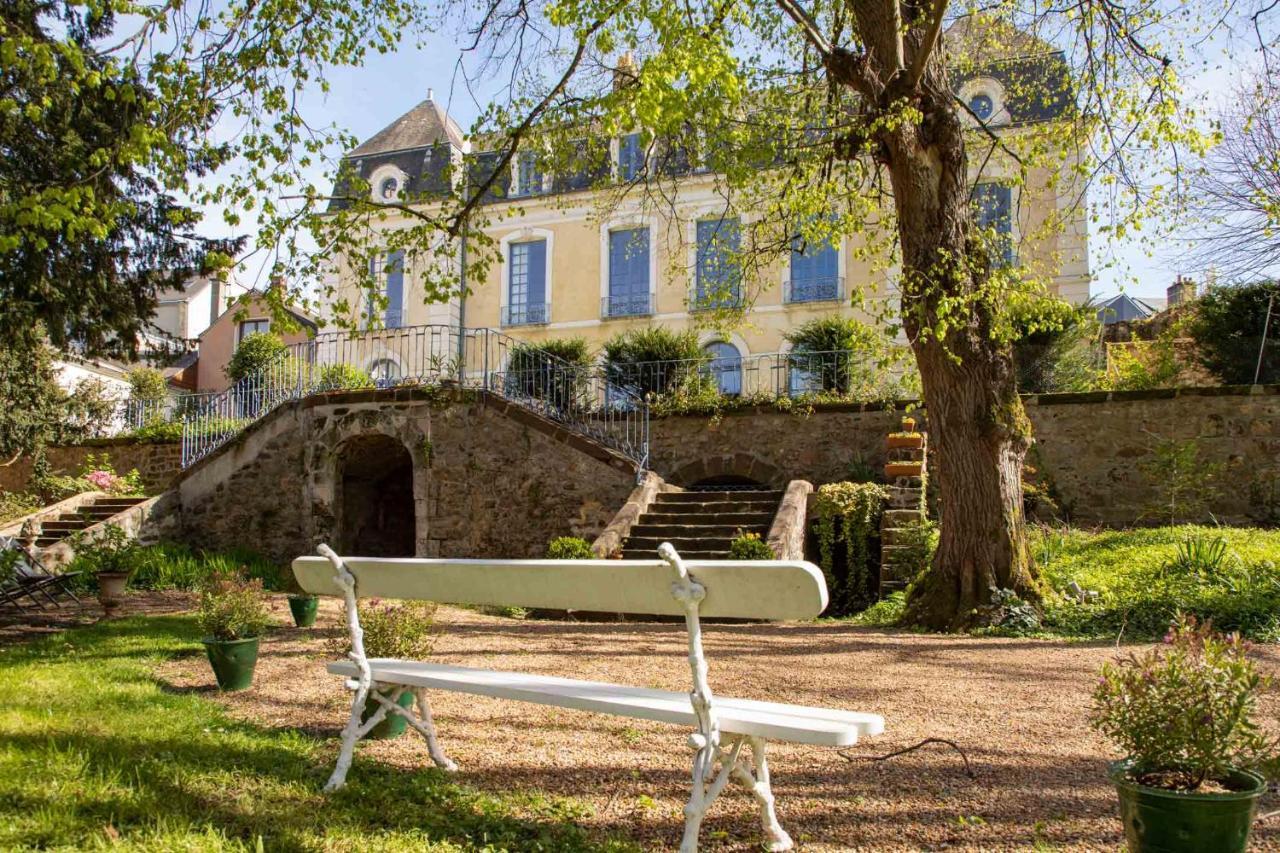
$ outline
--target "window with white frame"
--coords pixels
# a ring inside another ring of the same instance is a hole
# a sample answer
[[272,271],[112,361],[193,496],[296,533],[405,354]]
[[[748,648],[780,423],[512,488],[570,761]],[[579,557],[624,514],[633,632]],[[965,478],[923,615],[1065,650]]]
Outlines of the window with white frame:
[[366,308],[366,317],[369,325],[390,329],[399,328],[404,325],[404,251],[395,250],[382,255],[378,255],[370,259],[370,275],[375,285],[375,294],[370,294]]
[[694,307],[698,309],[733,307],[740,303],[741,295],[741,276],[737,258],[740,244],[740,226],[737,218],[702,219],[696,223],[696,246]]
[[545,239],[509,243],[508,249],[508,297],[502,320],[504,325],[544,324],[549,322],[546,275],[547,243]]
[[784,293],[786,302],[796,303],[838,300],[841,296],[841,280],[839,266],[839,253],[835,245],[827,241],[807,241],[800,234],[793,239],[790,260],[790,278]]
[[618,174],[620,179],[627,182],[635,180],[644,171],[645,161],[645,152],[639,132],[621,136],[618,141]]
[[516,168],[515,195],[520,196],[529,196],[543,193],[543,176],[536,152],[532,151],[521,151],[516,158]]
[[647,226],[610,231],[608,237],[608,294],[604,301],[602,315],[606,317],[617,317],[646,315],[652,312],[650,296],[650,233]]
[[1012,190],[1009,186],[991,182],[978,184],[974,189],[974,213],[976,226],[987,234],[991,242],[991,249],[993,264],[1007,266],[1016,263],[1014,247],[1012,221]]
[[705,367],[706,373],[712,378],[721,394],[735,396],[742,394],[742,361],[740,352],[733,344],[722,341],[705,344],[703,350],[710,358]]

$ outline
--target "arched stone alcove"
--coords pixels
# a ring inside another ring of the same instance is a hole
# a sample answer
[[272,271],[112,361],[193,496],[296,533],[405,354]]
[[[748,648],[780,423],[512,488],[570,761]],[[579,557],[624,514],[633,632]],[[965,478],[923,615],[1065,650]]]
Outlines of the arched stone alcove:
[[415,557],[417,533],[414,488],[414,468],[412,456],[400,441],[388,435],[378,433],[355,436],[342,444],[337,454],[337,522],[341,552],[376,557]]

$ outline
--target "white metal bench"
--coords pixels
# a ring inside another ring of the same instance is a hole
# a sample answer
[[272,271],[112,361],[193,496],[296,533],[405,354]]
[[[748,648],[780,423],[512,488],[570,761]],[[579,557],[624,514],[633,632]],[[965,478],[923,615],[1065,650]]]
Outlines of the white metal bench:
[[[425,737],[432,761],[449,770],[457,769],[439,747],[426,691],[446,690],[692,726],[688,744],[694,751],[691,798],[686,806],[682,853],[696,852],[700,825],[708,808],[731,780],[745,786],[757,800],[769,851],[789,850],[793,842],[777,821],[765,750],[767,740],[839,747],[884,731],[879,715],[751,700],[712,697],[701,637],[700,616],[749,619],[800,619],[816,617],[828,603],[822,572],[809,562],[745,561],[683,561],[670,544],[663,544],[659,560],[590,560],[586,561],[342,558],[322,544],[319,557],[300,557],[292,566],[300,586],[309,593],[344,597],[351,640],[351,661],[329,664],[328,671],[347,677],[346,686],[355,693],[337,764],[324,790],[331,791],[344,785],[357,742],[390,713],[400,714]],[[375,597],[465,604],[685,616],[693,690],[685,693],[496,670],[485,670],[407,660],[366,658],[355,600]],[[416,695],[416,709],[402,709],[397,701],[406,690]],[[360,721],[370,696],[380,704],[367,721]],[[390,697],[371,691],[374,686],[389,688]],[[750,764],[741,751],[750,747]]]

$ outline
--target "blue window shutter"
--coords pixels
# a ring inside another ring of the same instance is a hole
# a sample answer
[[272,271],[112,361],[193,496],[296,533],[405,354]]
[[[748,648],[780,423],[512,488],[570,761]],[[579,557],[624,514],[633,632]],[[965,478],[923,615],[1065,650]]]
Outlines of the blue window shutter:
[[628,181],[633,180],[641,172],[642,160],[642,153],[640,145],[640,136],[637,132],[619,138],[619,174],[622,179]]
[[647,228],[640,228],[610,232],[609,283],[609,296],[616,297],[647,295],[649,288],[649,233]]
[[527,243],[528,276],[527,305],[538,306],[547,302],[546,273],[546,240],[540,240]]
[[738,249],[740,237],[737,219],[703,220],[697,223],[697,257],[696,270],[697,296],[700,301],[709,294],[717,297],[732,295],[726,292],[733,283],[734,273],[732,257]]
[[384,318],[386,328],[397,328],[403,325],[404,267],[404,251],[397,250],[388,254],[384,268],[386,277],[385,284],[385,292],[387,299],[387,305]]

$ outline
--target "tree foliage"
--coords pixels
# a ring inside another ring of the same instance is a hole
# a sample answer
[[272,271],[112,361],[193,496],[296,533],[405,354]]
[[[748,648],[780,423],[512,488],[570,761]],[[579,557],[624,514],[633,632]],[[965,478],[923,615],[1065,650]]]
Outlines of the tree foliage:
[[60,350],[74,344],[84,352],[133,355],[155,308],[157,292],[207,265],[225,263],[236,242],[202,240],[195,230],[201,215],[175,198],[189,180],[225,160],[230,151],[205,141],[218,113],[209,97],[175,97],[124,51],[112,56],[106,49],[122,4],[65,4],[43,0],[15,0],[6,4],[0,23],[0,229],[0,340],[30,349],[36,345],[35,330],[39,327]]
[[[1280,383],[1280,282],[1262,281],[1245,285],[1211,287],[1198,301],[1189,328],[1202,364],[1228,384],[1251,384],[1257,381],[1263,383]],[[1265,349],[1263,343],[1264,329],[1267,333]]]
[[157,404],[168,396],[168,384],[162,372],[157,369],[146,366],[137,366],[130,370],[127,377],[130,387],[130,399],[136,402]]
[[116,402],[98,380],[84,380],[70,393],[60,386],[51,348],[43,343],[33,347],[11,346],[0,347],[0,399],[6,402],[0,409],[0,464],[9,464],[21,455],[36,455],[46,445],[74,442],[103,434],[114,414]]
[[288,347],[280,337],[268,332],[258,332],[244,336],[224,369],[228,379],[234,382],[250,377],[279,362],[287,355]]

